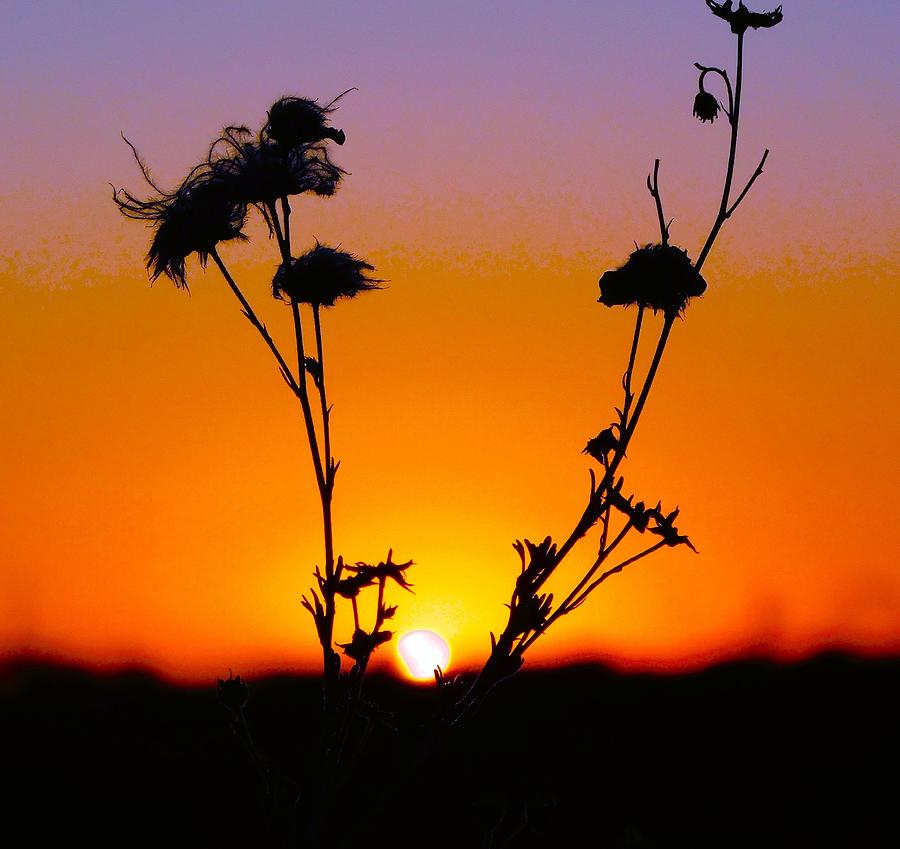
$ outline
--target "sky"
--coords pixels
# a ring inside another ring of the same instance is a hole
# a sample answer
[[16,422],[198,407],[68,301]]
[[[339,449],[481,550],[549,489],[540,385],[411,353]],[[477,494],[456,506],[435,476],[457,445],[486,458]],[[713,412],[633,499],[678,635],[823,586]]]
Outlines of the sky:
[[[161,278],[151,288],[143,263],[151,233],[116,213],[110,184],[141,190],[141,177],[120,132],[136,143],[158,181],[174,187],[226,124],[262,125],[269,105],[283,93],[329,99],[353,85],[333,120],[348,136],[334,158],[351,173],[334,198],[294,200],[294,245],[339,244],[374,263],[387,288],[328,311],[325,326],[336,457],[342,461],[335,496],[336,547],[348,560],[411,559],[415,595],[395,590],[397,632],[433,628],[449,640],[455,670],[477,665],[502,625],[518,565],[513,540],[567,537],[589,492],[584,443],[612,420],[634,315],[596,304],[598,277],[658,235],[655,210],[644,183],[655,158],[673,241],[696,257],[715,214],[727,155],[727,126],[692,118],[697,62],[733,68],[734,37],[699,1],[583,2],[1,3],[0,100],[5,130],[0,137],[0,387],[0,658],[25,652],[100,666],[142,664],[179,680],[205,680],[228,671],[316,670],[318,645],[299,600],[323,554],[317,493],[296,405],[217,272],[189,260],[190,295]],[[785,0],[783,24],[747,35],[738,183],[749,178],[764,148],[771,150],[764,173],[723,232],[703,270],[710,287],[677,324],[624,470],[627,492],[680,509],[679,524],[700,552],[668,548],[610,580],[576,613],[554,626],[528,656],[535,666],[599,659],[623,668],[677,671],[744,654],[793,659],[831,646],[870,654],[900,651],[900,526],[896,521],[900,419],[897,263],[897,8],[891,4]],[[222,255],[280,344],[290,351],[290,313],[267,292],[278,252],[257,222],[249,244],[223,246]],[[559,588],[591,562],[591,537],[575,551]],[[379,652],[380,668],[396,667],[391,648]]]

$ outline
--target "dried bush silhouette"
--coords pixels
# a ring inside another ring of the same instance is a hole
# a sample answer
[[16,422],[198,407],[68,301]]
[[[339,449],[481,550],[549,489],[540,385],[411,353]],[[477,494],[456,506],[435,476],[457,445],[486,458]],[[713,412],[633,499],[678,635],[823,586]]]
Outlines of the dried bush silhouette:
[[[332,520],[332,504],[339,465],[333,454],[322,314],[338,303],[381,287],[372,264],[338,248],[317,243],[299,256],[292,251],[291,198],[307,194],[331,197],[347,173],[331,160],[330,144],[344,145],[346,135],[330,123],[343,93],[325,105],[304,97],[283,97],[271,106],[265,122],[256,133],[244,126],[226,126],[204,157],[173,192],[160,189],[133,145],[126,140],[152,193],[148,199],[114,188],[114,199],[124,216],[148,222],[154,231],[146,262],[152,281],[165,274],[180,288],[187,288],[186,259],[195,252],[204,268],[211,257],[247,318],[273,356],[283,379],[300,406],[322,510],[324,559],[302,604],[313,620],[323,659],[324,721],[320,748],[291,779],[257,748],[244,711],[248,689],[238,676],[219,681],[219,693],[276,809],[286,811],[283,835],[306,838],[307,845],[338,845],[329,822],[340,808],[340,792],[355,782],[354,766],[375,725],[388,719],[363,697],[363,682],[373,653],[393,636],[385,626],[397,609],[385,601],[389,583],[411,590],[406,574],[413,561],[394,561],[392,549],[381,563],[349,562],[336,554]],[[708,288],[701,271],[720,232],[764,170],[768,149],[740,192],[733,191],[742,93],[744,40],[747,30],[772,27],[782,20],[782,11],[750,12],[743,3],[705,1],[712,13],[728,23],[738,42],[734,86],[727,70],[696,64],[700,76],[692,113],[702,122],[714,123],[724,113],[731,132],[722,194],[710,231],[694,262],[686,250],[671,243],[659,182],[660,160],[656,160],[646,183],[658,218],[660,242],[637,246],[620,268],[605,272],[599,280],[599,304],[637,310],[622,380],[622,399],[611,422],[588,440],[583,452],[592,463],[586,506],[563,542],[518,540],[514,545],[520,564],[503,629],[491,638],[491,653],[473,681],[445,681],[441,669],[435,669],[439,707],[419,755],[424,756],[498,685],[521,669],[527,652],[559,619],[574,612],[609,578],[664,547],[695,547],[676,525],[679,511],[629,493],[620,472],[651,391],[676,319]],[[271,294],[290,308],[297,364],[292,368],[226,266],[217,248],[221,242],[245,240],[244,229],[251,209],[259,212],[278,248],[279,265],[271,284]],[[559,595],[546,587],[566,557],[595,528],[599,533],[597,553],[590,566]],[[638,354],[654,316],[660,322],[646,374],[637,375]],[[349,603],[355,627],[343,643],[334,631],[337,606]],[[705,88],[711,74],[724,85],[724,102]],[[374,601],[367,621],[363,608],[365,598]],[[307,342],[311,322],[313,343]]]
[[[520,572],[511,596],[507,623],[498,636],[491,634],[491,651],[477,678],[447,713],[444,720],[453,724],[479,703],[496,684],[514,674],[522,666],[526,652],[559,619],[577,610],[604,581],[664,547],[684,546],[697,551],[686,536],[675,525],[679,512],[626,493],[624,478],[618,474],[646,404],[676,318],[683,316],[690,300],[705,293],[707,284],[700,272],[725,222],[732,216],[762,172],[769,152],[765,150],[757,167],[739,193],[733,194],[742,95],[744,38],[748,29],[770,28],[782,20],[781,6],[770,12],[752,12],[741,2],[735,10],[731,1],[720,3],[704,0],[712,13],[728,22],[738,42],[733,86],[727,70],[694,63],[700,75],[692,113],[702,122],[714,122],[722,110],[730,128],[730,144],[720,202],[713,223],[695,263],[684,249],[670,244],[670,224],[666,220],[659,183],[660,160],[656,160],[646,183],[657,213],[660,242],[635,248],[623,265],[600,276],[598,302],[609,307],[636,307],[633,337],[622,381],[623,398],[613,421],[587,442],[584,452],[598,466],[590,471],[590,489],[586,506],[566,539],[558,545],[549,536],[539,543],[518,540],[514,546],[520,560]],[[544,587],[577,543],[599,524],[600,535],[597,557],[560,601]],[[648,370],[637,388],[635,368],[647,311],[661,315],[661,325]],[[720,77],[727,99],[723,104],[705,86],[708,75]],[[634,533],[648,541],[624,557],[621,546]]]

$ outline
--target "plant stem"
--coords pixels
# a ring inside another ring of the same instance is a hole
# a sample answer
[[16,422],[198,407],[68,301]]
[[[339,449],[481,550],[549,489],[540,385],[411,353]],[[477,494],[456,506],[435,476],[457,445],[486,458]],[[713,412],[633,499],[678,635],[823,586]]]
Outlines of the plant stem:
[[265,326],[259,319],[242,292],[227,269],[217,251],[213,248],[209,253],[234,294],[240,302],[244,315],[256,329],[277,360],[282,375],[294,393],[299,394],[299,387],[283,357],[268,332]]
[[736,159],[742,87],[743,43],[743,33],[738,33],[737,38],[737,57],[733,107],[730,115],[731,133],[729,156],[720,207],[716,218],[701,252],[695,265],[696,271],[700,271],[712,247],[721,228],[730,213],[728,209]]
[[[292,301],[291,306],[294,323],[296,347],[297,351],[298,367],[301,377],[298,386],[298,396],[302,409],[312,456],[316,479],[320,492],[324,491],[325,479],[318,443],[306,382],[306,372],[302,325],[299,312],[299,307],[296,301]],[[331,577],[327,571],[325,577]]]
[[558,619],[570,612],[570,606],[609,556],[618,546],[633,527],[630,519],[608,547],[600,551],[595,562],[569,594],[558,606],[554,612],[550,615],[539,630],[534,631],[528,639],[523,639],[516,648],[517,653],[522,654]]
[[291,257],[291,242],[290,219],[291,208],[287,197],[283,196],[281,199],[282,211],[284,220],[283,233],[283,238],[284,252],[289,261]]
[[631,383],[642,326],[642,322],[644,311],[644,306],[639,304],[635,325],[631,349],[628,364],[623,381],[623,387],[625,391],[625,399],[623,407],[623,414],[627,416],[633,396],[631,390]]
[[632,437],[647,399],[663,355],[675,317],[674,313],[667,312],[665,316],[663,326],[649,370],[636,405],[623,435],[620,449],[610,468],[612,473],[624,457],[625,452]]
[[649,175],[647,182],[648,189],[655,202],[660,230],[661,238],[661,244],[665,247],[668,243],[668,228],[665,221],[661,197],[659,190],[658,177],[660,164],[660,160],[656,159],[654,163],[654,168],[652,178]]
[[536,589],[541,586],[573,547],[596,522],[595,514],[605,495],[607,488],[613,484],[615,472],[622,461],[644,407],[660,363],[667,343],[675,315],[667,313],[650,367],[634,410],[623,433],[614,457],[584,512],[570,535],[557,551],[553,565],[535,584]]
[[[339,672],[339,665],[334,663],[336,656],[332,646],[336,603],[334,588],[335,566],[332,511],[333,467],[331,457],[329,420],[325,396],[322,337],[318,309],[314,307],[314,316],[318,361],[322,370],[317,385],[322,402],[324,461],[320,454],[318,439],[307,387],[307,375],[302,323],[299,304],[292,299],[291,304],[299,371],[298,396],[302,408],[322,510],[325,563],[325,580],[320,585],[324,603],[324,628],[320,638],[322,650],[326,705],[330,704]],[[269,206],[283,262],[286,267],[291,263],[290,205],[287,196],[282,196],[281,203],[283,226],[279,220],[276,203]]]
[[629,558],[610,569],[605,572],[584,590],[580,597],[575,600],[572,605],[571,610],[575,609],[583,603],[593,590],[612,575],[623,571],[626,567],[656,551],[668,543],[664,540],[660,540],[659,542],[639,553]]
[[324,460],[326,475],[326,484],[330,491],[334,486],[333,458],[331,454],[330,419],[330,410],[327,403],[323,343],[323,338],[321,326],[319,305],[313,305],[313,312],[319,370],[319,378],[317,386],[320,399],[321,413],[323,424]]
[[[334,568],[333,517],[332,508],[335,468],[331,454],[330,421],[330,411],[327,406],[322,332],[318,304],[313,309],[317,353],[320,371],[317,386],[320,399],[323,432],[324,454],[324,475],[318,479],[322,506],[326,580],[334,579]],[[333,630],[336,604],[334,593],[330,591],[326,597],[326,616],[329,642],[327,647],[323,645],[326,661],[332,657]],[[326,671],[326,684],[334,685],[336,679],[333,672],[329,683]],[[299,315],[294,319],[299,325]]]

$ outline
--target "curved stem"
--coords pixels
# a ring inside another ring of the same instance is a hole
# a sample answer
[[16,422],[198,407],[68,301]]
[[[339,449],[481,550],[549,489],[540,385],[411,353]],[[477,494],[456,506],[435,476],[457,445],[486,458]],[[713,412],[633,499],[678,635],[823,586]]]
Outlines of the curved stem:
[[731,135],[728,161],[722,196],[719,211],[709,234],[695,265],[696,271],[700,271],[712,247],[721,228],[728,216],[728,209],[736,159],[742,87],[743,45],[743,33],[738,33],[737,38],[737,55],[735,85],[733,104],[730,115]]
[[734,107],[735,101],[730,81],[726,71],[715,67],[708,67],[704,66],[699,63],[694,63],[696,68],[702,72],[699,81],[699,86],[701,91],[706,92],[703,84],[704,78],[709,73],[714,73],[720,76],[724,81],[728,96],[728,101],[729,105],[727,111],[730,120],[734,111]]

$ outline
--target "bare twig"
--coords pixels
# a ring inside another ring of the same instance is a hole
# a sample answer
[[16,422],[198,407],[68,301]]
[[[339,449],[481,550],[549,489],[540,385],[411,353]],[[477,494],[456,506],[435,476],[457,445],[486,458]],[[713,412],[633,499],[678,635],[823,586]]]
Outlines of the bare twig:
[[669,230],[664,217],[662,201],[659,189],[658,177],[660,165],[660,160],[656,159],[654,165],[653,173],[647,177],[647,187],[655,202],[659,223],[661,238],[661,244],[665,246],[668,242]]
[[725,214],[726,219],[730,217],[749,191],[755,181],[763,172],[764,166],[770,150],[766,149],[761,159],[759,164],[748,182],[735,201],[728,209]]

